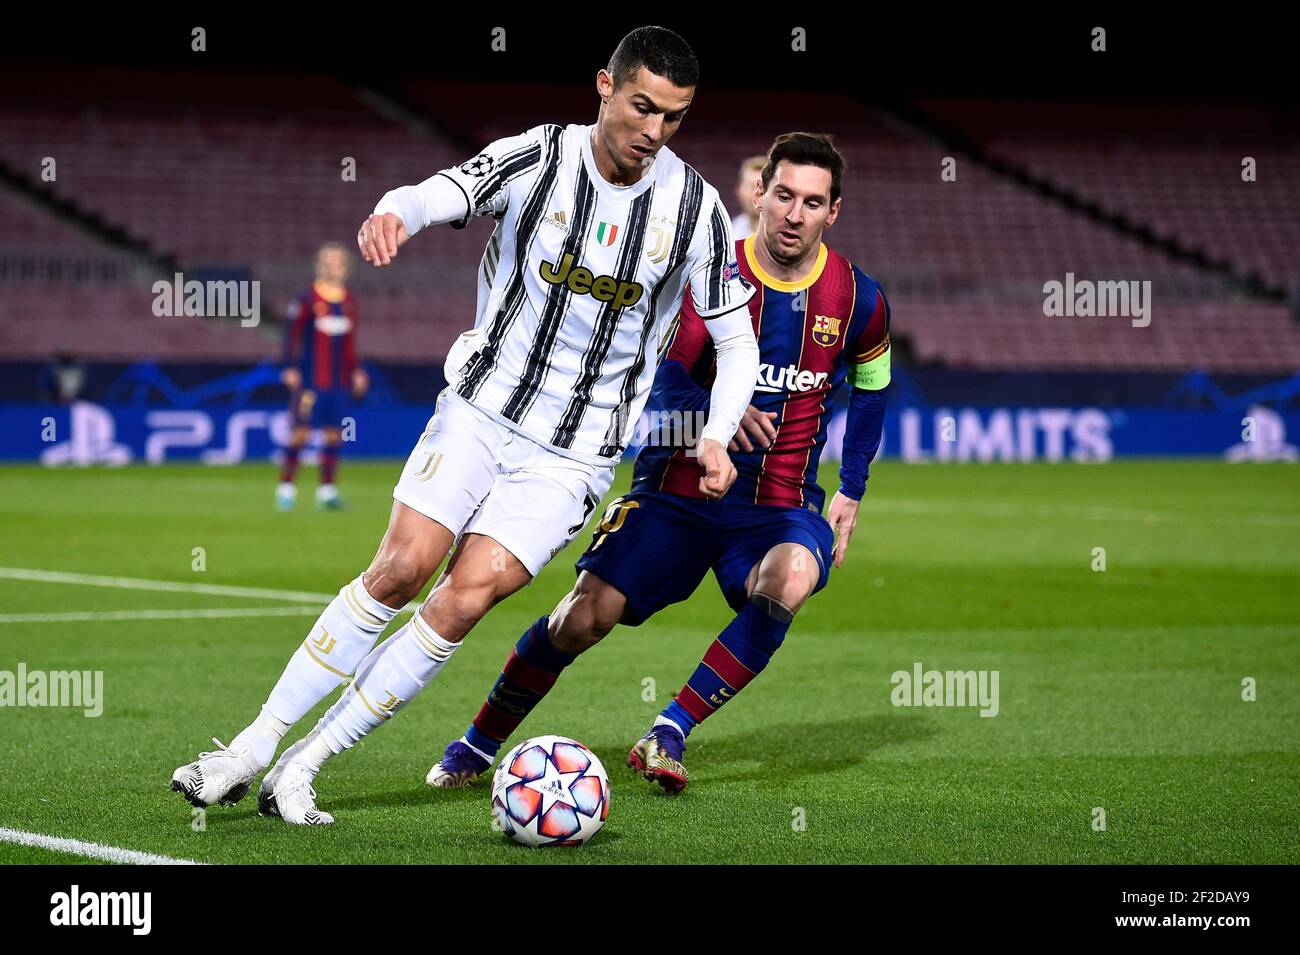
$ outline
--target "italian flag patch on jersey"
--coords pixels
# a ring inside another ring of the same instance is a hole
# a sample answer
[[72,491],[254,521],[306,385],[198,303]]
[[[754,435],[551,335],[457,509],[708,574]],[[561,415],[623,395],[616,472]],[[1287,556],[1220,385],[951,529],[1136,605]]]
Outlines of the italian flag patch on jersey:
[[614,243],[618,230],[618,226],[605,222],[600,222],[597,229],[596,236],[599,245],[606,247],[610,246]]

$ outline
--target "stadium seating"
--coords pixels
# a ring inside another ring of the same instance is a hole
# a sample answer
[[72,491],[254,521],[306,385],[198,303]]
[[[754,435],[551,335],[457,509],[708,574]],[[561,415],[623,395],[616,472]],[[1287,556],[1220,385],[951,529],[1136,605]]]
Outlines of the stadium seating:
[[[1284,371],[1300,368],[1300,333],[1284,305],[1244,299],[1223,280],[960,155],[955,182],[939,178],[945,149],[847,98],[738,95],[718,89],[696,106],[673,147],[718,186],[729,207],[738,160],[764,151],[792,114],[800,127],[833,131],[848,160],[843,213],[828,241],[886,284],[894,306],[896,333],[910,336],[918,360],[969,368]],[[248,267],[260,281],[268,320],[310,279],[311,255],[323,240],[350,242],[360,219],[384,191],[465,159],[476,145],[537,123],[539,101],[556,121],[590,122],[595,95],[589,91],[411,83],[396,92],[401,102],[436,125],[417,129],[381,116],[344,86],[319,77],[237,75],[221,79],[98,73],[79,77],[91,100],[75,99],[76,75],[48,85],[40,97],[0,93],[0,162],[36,181],[45,155],[59,161],[53,193],[191,268]],[[1081,136],[1030,140],[1020,130],[1043,109],[1008,118],[985,104],[928,104],[943,121],[979,129],[987,149],[1109,208],[1278,284],[1295,284],[1300,234],[1300,152],[1270,140],[1253,149],[1261,180],[1242,184],[1238,147],[1179,144],[1153,124],[1150,138]],[[149,282],[136,261],[25,199],[0,190],[0,355],[41,358],[58,348],[73,348],[84,358],[251,359],[273,355],[279,344],[271,320],[256,330],[211,321],[200,327],[151,315]],[[360,267],[352,283],[362,311],[361,349],[369,359],[433,361],[473,318],[475,270],[491,223],[479,220],[464,233],[437,228],[410,245],[391,271]],[[1153,322],[1141,329],[1120,318],[1047,318],[1043,313],[1043,283],[1082,278],[1151,281]],[[347,158],[355,159],[356,181],[341,176]]]

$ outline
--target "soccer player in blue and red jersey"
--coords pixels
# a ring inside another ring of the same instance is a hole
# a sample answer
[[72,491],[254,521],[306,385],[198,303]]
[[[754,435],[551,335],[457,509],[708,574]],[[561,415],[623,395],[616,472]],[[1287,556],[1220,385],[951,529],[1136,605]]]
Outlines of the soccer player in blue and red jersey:
[[[632,492],[611,503],[578,565],[580,574],[572,591],[522,636],[465,737],[451,743],[426,780],[435,787],[471,785],[488,767],[503,743],[552,686],[564,668],[620,622],[636,627],[662,608],[689,597],[711,568],[735,617],[711,645],[687,682],[629,754],[628,764],[672,793],[685,789],[688,777],[681,760],[688,734],[749,684],[768,664],[804,603],[827,583],[831,564],[841,566],[853,531],[871,460],[879,447],[889,378],[889,306],[880,284],[822,243],[822,233],[839,215],[843,159],[828,136],[791,132],[775,139],[754,194],[761,213],[756,236],[737,242],[737,265],[759,292],[748,304],[760,349],[760,368],[754,396],[729,449],[739,477],[721,500],[708,500],[699,488],[699,466],[684,447],[648,446],[637,458]],[[651,400],[662,410],[707,415],[714,364],[708,331],[686,298]],[[847,382],[850,388],[839,488],[823,518],[824,493],[816,478],[834,398]]]
[[295,478],[301,452],[314,426],[323,429],[324,446],[320,457],[320,479],[315,496],[319,508],[342,507],[335,482],[342,435],[342,420],[349,391],[359,399],[368,388],[368,376],[358,361],[356,345],[357,302],[346,286],[350,261],[348,251],[338,243],[326,243],[317,253],[314,284],[292,302],[287,316],[282,381],[290,391],[289,407],[293,422],[289,446],[285,449],[275,503],[282,510],[292,509],[296,502]]

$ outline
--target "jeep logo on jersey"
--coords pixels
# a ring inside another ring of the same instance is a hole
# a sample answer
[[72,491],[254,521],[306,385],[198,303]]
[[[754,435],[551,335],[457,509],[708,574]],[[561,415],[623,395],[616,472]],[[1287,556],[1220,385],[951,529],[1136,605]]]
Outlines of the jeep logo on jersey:
[[591,270],[582,266],[574,267],[575,254],[567,253],[561,259],[558,266],[545,260],[540,264],[539,271],[543,280],[554,285],[565,285],[576,294],[589,294],[598,301],[611,302],[619,309],[630,308],[638,303],[643,293],[643,286],[636,282],[621,281],[610,275],[595,276]]
[[818,344],[825,347],[833,345],[838,339],[840,333],[841,319],[837,317],[828,316],[817,314],[812,329],[812,338]]
[[792,364],[781,368],[776,368],[768,363],[760,363],[755,391],[771,393],[784,391],[805,392],[826,386],[829,379],[828,372],[815,372],[808,370],[799,370],[797,366]]

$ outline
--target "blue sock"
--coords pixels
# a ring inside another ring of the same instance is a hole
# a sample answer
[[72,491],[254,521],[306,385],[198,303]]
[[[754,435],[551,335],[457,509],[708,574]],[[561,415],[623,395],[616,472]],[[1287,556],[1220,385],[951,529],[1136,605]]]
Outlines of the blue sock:
[[791,623],[773,617],[751,601],[745,605],[732,621],[713,642],[687,683],[660,715],[681,727],[685,735],[743,689],[768,663],[785,638]]
[[466,742],[490,757],[495,757],[503,743],[551,688],[562,670],[574,660],[575,656],[559,650],[551,642],[548,631],[549,617],[543,616],[521,636],[478,714],[465,734]]

